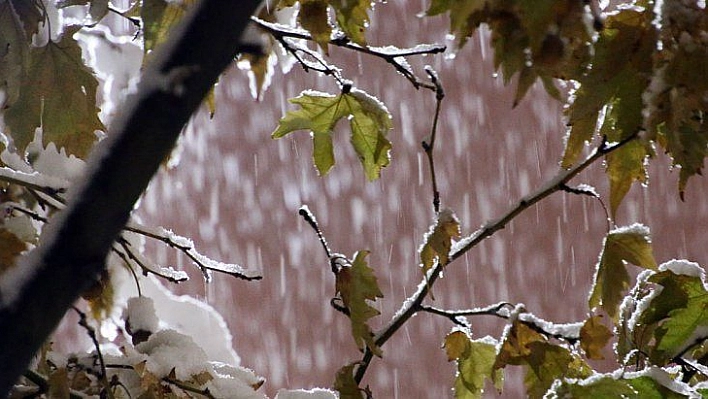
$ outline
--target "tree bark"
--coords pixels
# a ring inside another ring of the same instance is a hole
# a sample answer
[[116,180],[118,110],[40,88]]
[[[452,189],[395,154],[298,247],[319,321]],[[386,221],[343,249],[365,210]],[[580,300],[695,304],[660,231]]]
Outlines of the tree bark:
[[108,132],[108,138],[97,146],[91,156],[85,181],[74,189],[67,207],[48,224],[40,246],[16,265],[29,273],[29,277],[17,279],[19,294],[11,299],[0,291],[0,397],[5,397],[14,384],[26,369],[32,358],[82,292],[90,287],[105,268],[105,260],[112,244],[126,223],[135,204],[164,159],[172,149],[182,129],[223,70],[230,64],[239,50],[239,41],[260,0],[203,0],[197,4],[172,33],[169,40],[160,47],[144,72],[136,94],[127,100]]

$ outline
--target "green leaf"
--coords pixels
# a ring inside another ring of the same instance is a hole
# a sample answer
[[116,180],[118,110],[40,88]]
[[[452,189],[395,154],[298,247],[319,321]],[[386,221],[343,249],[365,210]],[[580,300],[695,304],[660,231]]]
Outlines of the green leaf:
[[[580,88],[574,92],[575,99],[566,112],[569,130],[561,166],[568,168],[577,162],[586,141],[590,141],[595,133],[598,122],[607,123],[604,132],[610,141],[618,141],[635,133],[642,127],[643,115],[642,93],[648,85],[652,70],[652,55],[656,48],[657,32],[652,24],[653,14],[650,7],[644,8],[625,8],[609,15],[594,47],[594,55],[587,73],[577,78]],[[607,116],[605,121],[598,119],[603,115]]]
[[330,4],[334,9],[337,22],[339,26],[349,39],[353,42],[361,46],[367,46],[365,35],[366,29],[368,28],[369,22],[368,12],[372,7],[373,2],[370,0],[330,0]]
[[627,381],[620,379],[616,379],[611,376],[604,376],[599,378],[594,377],[591,383],[584,381],[572,381],[564,380],[553,392],[557,397],[562,398],[587,399],[608,399],[631,398],[646,398],[643,396],[637,396],[637,392],[633,389]]
[[366,346],[376,355],[381,356],[381,350],[374,341],[372,331],[366,322],[371,318],[381,313],[369,305],[369,301],[374,301],[378,298],[383,298],[372,268],[368,266],[365,259],[369,251],[360,251],[355,254],[351,267],[343,267],[336,275],[336,291],[341,297],[343,304],[349,312],[349,317],[351,321],[352,335],[358,347],[362,349]]
[[708,336],[708,293],[700,275],[702,269],[698,265],[683,261],[694,269],[696,273],[675,273],[672,269],[675,265],[679,265],[682,261],[673,261],[661,266],[662,271],[650,277],[648,281],[662,286],[661,292],[653,298],[641,316],[641,323],[659,325],[654,331],[655,344],[654,349],[650,354],[650,359],[659,366],[671,361],[673,357],[702,337]]
[[603,360],[605,356],[601,353],[613,336],[612,332],[604,325],[601,322],[602,317],[596,315],[587,319],[581,328],[580,333],[580,346],[585,352],[588,359],[599,360]]
[[606,171],[610,184],[610,209],[613,219],[616,215],[617,209],[630,189],[633,182],[637,181],[645,183],[647,179],[645,167],[645,161],[648,155],[646,144],[638,140],[634,140],[625,144],[621,147],[606,156]]
[[44,144],[54,142],[58,148],[65,148],[68,153],[83,158],[87,156],[96,139],[95,131],[105,129],[98,117],[99,109],[96,105],[96,95],[97,81],[91,70],[85,66],[81,56],[81,49],[72,36],[80,27],[67,27],[59,43],[50,41],[46,46],[31,49],[29,66],[21,81],[21,89],[17,101],[7,109],[4,115],[5,122],[18,150],[22,153],[34,137],[36,128],[42,127]]
[[183,18],[187,11],[195,2],[195,0],[184,0],[179,2],[162,0],[143,0],[143,5],[141,9],[141,18],[143,22],[144,44],[144,50],[146,54],[152,51],[158,45],[166,40],[169,30]]
[[634,224],[630,226],[614,229],[607,235],[597,268],[589,301],[589,307],[592,309],[600,305],[613,320],[617,321],[619,305],[623,297],[623,293],[629,286],[629,275],[625,267],[625,261],[647,269],[656,269],[656,263],[653,256],[648,228],[638,224]]
[[[676,399],[694,397],[677,393],[655,379],[649,376],[644,376],[625,380],[636,392],[635,397],[645,399]],[[653,369],[653,375],[659,374],[663,374],[666,380],[671,380],[672,376],[662,369]]]
[[490,379],[500,391],[503,383],[503,375],[502,370],[494,368],[496,356],[496,344],[487,339],[483,340],[471,340],[463,331],[456,331],[446,335],[444,346],[448,355],[448,360],[456,360],[458,368],[454,389],[456,398],[474,399],[481,398],[484,391],[485,380]]
[[334,95],[312,91],[305,91],[295,98],[290,100],[291,103],[299,105],[301,109],[289,112],[281,119],[277,128],[272,134],[272,138],[281,138],[296,130],[310,130],[313,140],[313,161],[319,173],[324,176],[335,164],[332,137],[337,122],[343,118],[349,118],[351,130],[351,142],[361,162],[368,180],[376,180],[380,175],[381,169],[390,163],[389,154],[391,145],[386,136],[392,125],[390,115],[384,106],[374,98],[359,90],[353,89],[350,92]]
[[363,393],[359,388],[354,378],[353,370],[357,363],[350,363],[337,371],[333,387],[339,394],[340,399],[364,399]]

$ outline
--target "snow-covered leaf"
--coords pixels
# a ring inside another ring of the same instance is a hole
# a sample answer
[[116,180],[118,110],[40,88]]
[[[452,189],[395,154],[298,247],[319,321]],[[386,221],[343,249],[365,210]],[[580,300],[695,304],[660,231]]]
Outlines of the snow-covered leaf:
[[648,228],[638,224],[616,229],[612,231],[606,236],[603,248],[597,268],[589,300],[589,307],[592,309],[600,305],[613,320],[617,321],[619,304],[622,300],[623,292],[629,287],[629,275],[624,264],[627,262],[646,269],[656,269],[656,262],[653,255]]
[[281,138],[296,130],[310,130],[313,140],[313,160],[320,174],[325,176],[335,163],[332,136],[337,122],[343,118],[349,118],[351,130],[351,142],[361,162],[368,180],[376,180],[380,175],[381,169],[389,164],[389,155],[391,144],[386,137],[391,127],[391,117],[384,105],[371,96],[357,89],[352,89],[348,92],[336,95],[311,91],[305,91],[295,98],[289,99],[291,103],[299,105],[301,109],[289,112],[281,119],[277,128],[272,134],[272,138]]
[[494,368],[497,352],[495,343],[485,340],[471,340],[468,335],[461,331],[455,331],[445,336],[444,347],[447,353],[449,361],[456,360],[458,370],[454,387],[455,399],[476,399],[481,398],[484,391],[484,384],[487,379],[491,380],[500,393],[503,382],[503,370]]
[[425,236],[423,245],[420,250],[421,264],[424,274],[438,262],[443,265],[447,264],[452,243],[452,239],[459,238],[461,234],[459,221],[453,211],[449,209],[443,209],[439,214],[435,223],[430,230]]

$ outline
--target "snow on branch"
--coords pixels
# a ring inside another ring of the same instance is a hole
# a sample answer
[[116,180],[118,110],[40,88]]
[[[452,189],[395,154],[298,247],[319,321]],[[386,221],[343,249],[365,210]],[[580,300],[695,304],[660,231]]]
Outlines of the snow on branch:
[[[253,271],[250,271],[243,267],[237,264],[230,264],[214,260],[200,253],[194,248],[194,244],[192,240],[174,233],[170,230],[161,227],[155,228],[140,225],[131,221],[126,225],[125,230],[145,236],[162,242],[182,252],[192,260],[202,271],[207,279],[209,279],[208,271],[214,271],[227,274],[248,281],[262,279],[261,275]],[[165,268],[159,269],[163,271]]]

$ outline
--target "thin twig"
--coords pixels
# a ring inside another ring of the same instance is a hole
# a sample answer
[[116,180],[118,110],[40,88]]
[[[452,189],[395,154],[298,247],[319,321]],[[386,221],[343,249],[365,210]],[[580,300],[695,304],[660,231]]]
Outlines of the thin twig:
[[88,324],[87,317],[85,313],[80,310],[75,306],[72,306],[73,310],[78,314],[80,318],[79,323],[87,332],[95,347],[99,362],[100,372],[99,377],[106,393],[109,399],[113,399],[114,397],[112,390],[110,388],[110,384],[108,380],[105,363],[96,334],[95,329]]
[[[484,240],[503,228],[522,212],[541,200],[558,191],[572,179],[596,161],[637,138],[639,134],[635,133],[616,144],[609,146],[604,138],[596,151],[579,164],[567,170],[562,171],[538,190],[524,197],[514,206],[501,217],[488,223],[472,234],[464,238],[454,245],[452,249],[446,264],[437,263],[426,275],[411,298],[405,301],[402,307],[390,321],[376,333],[374,339],[376,346],[380,347],[392,337],[419,309],[424,299],[427,295],[443,269],[448,264],[459,258]],[[373,357],[373,353],[366,348],[355,374],[355,382],[360,383]]]
[[[507,307],[514,307],[511,303],[505,302],[500,302],[483,308],[463,310],[447,310],[425,305],[420,305],[417,310],[437,315],[450,319],[455,324],[468,327],[469,325],[459,318],[466,316],[473,316],[486,315],[508,320],[512,317]],[[548,337],[566,341],[573,344],[579,340],[579,336],[560,333],[546,328],[542,325],[548,322],[539,323],[537,319],[526,320],[519,318],[519,322],[529,327],[533,330]]]
[[299,208],[299,213],[303,218],[312,228],[316,233],[318,237],[319,241],[323,247],[326,253],[328,259],[332,258],[333,254],[329,247],[327,242],[321,230],[313,213],[309,209],[305,204]]
[[142,235],[162,242],[182,252],[194,262],[202,271],[208,282],[209,278],[207,271],[216,271],[249,281],[262,279],[261,275],[248,271],[240,265],[234,264],[228,264],[212,260],[196,251],[191,240],[173,233],[164,229],[151,229],[133,222],[129,222],[124,228],[124,230]]
[[434,158],[433,153],[442,101],[445,95],[444,90],[437,74],[430,66],[426,66],[425,70],[435,87],[436,97],[436,106],[429,141],[422,141],[422,146],[426,154],[429,164],[432,184],[433,200],[433,207],[436,214],[440,213],[440,194],[438,189],[434,163]]
[[[446,46],[434,44],[435,45],[421,45],[408,49],[393,49],[373,47],[369,46],[365,47],[353,43],[343,35],[330,40],[329,44],[359,52],[380,58],[391,65],[408,80],[417,89],[423,87],[434,91],[436,89],[435,85],[419,80],[411,70],[403,63],[398,60],[410,56],[441,53],[446,50]],[[311,35],[303,30],[280,24],[268,22],[252,16],[252,21],[274,37],[278,42],[283,43],[285,38],[300,39],[310,41],[314,41]]]

